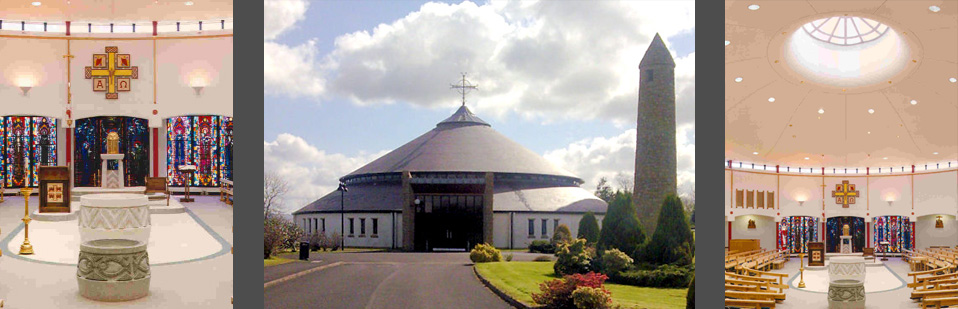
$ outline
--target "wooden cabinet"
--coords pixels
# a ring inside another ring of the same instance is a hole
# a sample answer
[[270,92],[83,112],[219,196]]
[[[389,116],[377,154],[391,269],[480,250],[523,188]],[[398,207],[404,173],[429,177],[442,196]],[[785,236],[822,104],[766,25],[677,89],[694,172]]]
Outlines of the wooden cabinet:
[[729,250],[734,251],[740,252],[757,250],[761,249],[759,239],[733,239],[729,241]]

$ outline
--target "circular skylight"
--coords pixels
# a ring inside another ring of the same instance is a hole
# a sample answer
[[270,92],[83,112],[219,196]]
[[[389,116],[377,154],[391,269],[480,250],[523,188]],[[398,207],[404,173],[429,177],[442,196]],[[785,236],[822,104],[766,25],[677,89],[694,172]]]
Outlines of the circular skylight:
[[861,44],[878,39],[888,31],[889,27],[877,21],[865,18],[850,16],[838,16],[825,18],[813,21],[802,26],[803,30],[809,35],[814,38],[821,41],[843,46]]

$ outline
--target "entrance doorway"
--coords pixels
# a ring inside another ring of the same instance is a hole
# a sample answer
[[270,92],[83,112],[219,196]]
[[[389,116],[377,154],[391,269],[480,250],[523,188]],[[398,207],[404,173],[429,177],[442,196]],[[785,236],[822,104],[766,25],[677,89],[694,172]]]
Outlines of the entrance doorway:
[[415,209],[415,238],[414,242],[416,251],[457,251],[461,250],[468,251],[483,239],[482,230],[482,218],[483,196],[479,194],[417,194],[414,199]]

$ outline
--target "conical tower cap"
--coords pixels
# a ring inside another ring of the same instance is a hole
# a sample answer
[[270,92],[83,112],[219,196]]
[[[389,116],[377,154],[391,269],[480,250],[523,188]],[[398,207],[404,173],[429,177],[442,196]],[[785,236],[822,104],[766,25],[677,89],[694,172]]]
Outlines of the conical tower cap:
[[658,33],[657,32],[649,47],[643,57],[638,68],[643,68],[655,65],[668,65],[674,69],[675,63],[669,51]]

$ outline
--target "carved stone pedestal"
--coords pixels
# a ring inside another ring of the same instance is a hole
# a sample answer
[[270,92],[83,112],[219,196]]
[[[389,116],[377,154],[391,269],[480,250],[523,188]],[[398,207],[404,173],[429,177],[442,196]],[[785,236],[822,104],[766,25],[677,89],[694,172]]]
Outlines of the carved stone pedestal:
[[852,253],[852,237],[850,236],[841,236],[840,249],[840,253]]
[[844,279],[831,281],[829,285],[828,300],[830,309],[861,308],[865,308],[865,295],[863,281],[860,280]]
[[148,296],[151,274],[148,255],[146,249],[147,245],[145,242],[123,239],[101,239],[82,242],[77,267],[77,279],[80,294],[86,298],[99,301],[127,301]]
[[80,232],[81,242],[85,242],[98,239],[130,239],[148,243],[151,227],[150,212],[146,195],[128,194],[92,194],[82,196],[78,222]]

